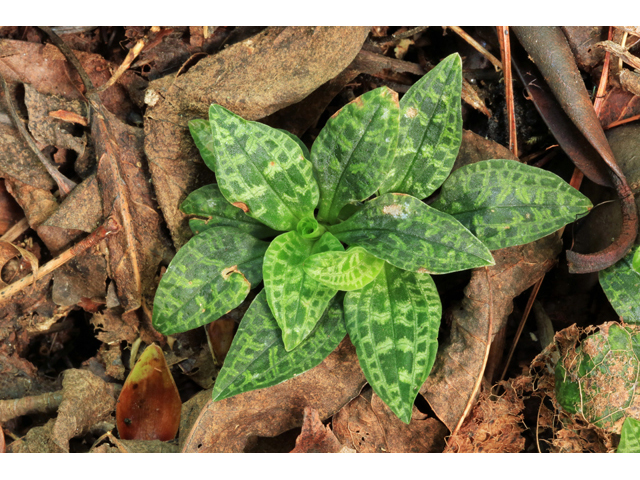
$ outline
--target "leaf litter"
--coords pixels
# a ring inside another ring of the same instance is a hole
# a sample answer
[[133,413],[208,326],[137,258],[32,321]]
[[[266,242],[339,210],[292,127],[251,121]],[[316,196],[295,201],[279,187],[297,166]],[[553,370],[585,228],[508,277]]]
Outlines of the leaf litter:
[[[481,378],[488,346],[520,301],[517,296],[557,262],[558,241],[550,237],[536,244],[493,252],[497,265],[490,268],[489,283],[484,271],[473,272],[463,300],[449,297],[437,363],[422,391],[436,417],[417,402],[410,425],[398,421],[379,398],[366,387],[351,345],[346,339],[323,364],[281,385],[210,403],[210,390],[246,305],[209,325],[207,330],[164,338],[151,328],[151,302],[155,288],[173,254],[191,235],[177,205],[196,187],[212,182],[186,131],[186,120],[205,117],[208,104],[216,101],[245,117],[292,131],[309,145],[326,119],[358,95],[384,84],[402,94],[435,60],[425,45],[442,41],[462,52],[469,48],[462,39],[436,39],[432,29],[399,29],[400,41],[388,40],[389,27],[380,27],[378,44],[367,28],[294,28],[172,27],[124,29],[128,49],[144,39],[144,48],[112,86],[100,91],[123,62],[127,50],[106,59],[96,52],[106,29],[63,35],[98,92],[87,83],[43,33],[29,27],[21,34],[7,28],[0,35],[28,40],[0,39],[0,73],[10,84],[21,115],[41,150],[78,185],[66,198],[55,190],[55,183],[9,119],[4,94],[0,94],[0,194],[14,204],[0,215],[0,236],[26,216],[27,225],[10,242],[35,256],[40,267],[78,243],[112,214],[124,228],[3,302],[0,298],[0,402],[18,400],[21,414],[2,420],[8,451],[74,451],[81,448],[78,439],[98,440],[91,451],[241,451],[249,449],[257,437],[277,437],[302,426],[294,451],[536,451],[615,451],[617,436],[580,415],[568,413],[557,401],[553,371],[559,352],[576,352],[586,324],[557,333],[555,342],[532,362],[530,371],[493,387]],[[192,399],[182,405],[178,443],[123,440],[115,433],[115,398],[126,375],[132,345],[141,338],[148,345],[155,341],[163,347],[180,394]],[[596,78],[603,53],[594,44],[605,39],[603,27],[564,27],[578,66]],[[468,115],[471,131],[466,131],[455,168],[479,158],[514,158],[500,144],[478,135],[487,131]],[[637,96],[614,83],[607,91],[599,119],[605,128],[637,116]],[[465,80],[466,103],[490,118],[501,108],[488,83]],[[28,277],[31,263],[9,246],[2,246],[1,288]],[[305,75],[280,76],[284,64],[311,68]],[[79,341],[92,346],[80,356],[67,347]],[[635,188],[624,161],[616,149],[614,156]],[[564,326],[559,309],[550,315],[553,325]],[[451,280],[461,293],[466,279],[452,276]],[[475,38],[488,38],[482,29],[467,29]],[[615,314],[607,310],[597,318],[615,320]],[[485,42],[495,54],[498,50],[493,41]],[[455,436],[447,438],[464,416]],[[481,320],[474,325],[467,319],[474,315]],[[166,68],[180,69],[164,76]],[[596,142],[606,156],[607,146]]]

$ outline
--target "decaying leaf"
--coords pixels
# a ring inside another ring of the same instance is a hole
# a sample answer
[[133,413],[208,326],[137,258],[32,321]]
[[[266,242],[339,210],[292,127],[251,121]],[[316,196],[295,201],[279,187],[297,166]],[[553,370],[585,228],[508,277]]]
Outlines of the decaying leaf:
[[[513,299],[540,279],[555,263],[555,259],[561,249],[561,243],[555,233],[535,242],[521,246],[506,248],[493,252],[496,265],[488,268],[490,281],[482,269],[474,270],[469,284],[464,291],[465,298],[458,305],[454,305],[443,317],[451,319],[450,337],[441,342],[432,372],[420,391],[426,398],[438,416],[450,430],[454,430],[471,398],[477,378],[483,374],[486,345],[504,325],[513,308]],[[492,297],[492,303],[487,302]]]
[[174,438],[180,425],[180,411],[182,405],[178,391],[172,376],[167,366],[162,349],[154,344],[150,344],[143,352],[127,379],[120,394],[116,408],[116,420],[120,438],[132,440],[159,440],[166,441]]
[[523,429],[523,415],[524,403],[522,399],[508,382],[499,383],[505,388],[505,393],[499,396],[495,396],[483,388],[480,393],[478,401],[458,432],[448,439],[445,452],[466,453],[517,453],[524,450],[525,439],[522,435]]
[[338,441],[346,447],[355,449],[359,453],[405,453],[409,452],[416,453],[441,452],[445,446],[444,438],[447,433],[447,429],[441,422],[422,413],[414,406],[410,424],[403,423],[385,404],[376,394],[369,390],[364,392],[342,408],[333,418],[333,428]]
[[365,382],[364,376],[360,369],[353,345],[346,338],[321,364],[306,372],[282,383],[265,389],[246,392],[217,402],[210,401],[204,408],[188,436],[183,449],[184,452],[242,452],[250,436],[272,437],[303,424],[303,407],[310,406],[317,410],[320,419],[326,419],[335,413],[346,403],[358,394]]
[[51,440],[61,451],[69,452],[69,439],[87,432],[90,426],[109,417],[115,406],[113,387],[87,370],[69,369],[64,372],[63,381],[63,399],[58,410],[58,415],[51,432]]
[[186,216],[179,212],[178,207],[186,195],[200,186],[211,182],[211,174],[207,172],[188,133],[187,122],[194,118],[205,118],[210,104],[217,103],[248,120],[260,119],[302,99],[345,69],[359,50],[368,32],[369,27],[273,27],[202,60],[184,74],[175,78],[168,76],[151,83],[147,94],[163,98],[146,111],[145,126],[145,149],[159,202],[176,246],[181,247],[191,235]]
[[323,425],[316,409],[309,407],[305,407],[302,429],[300,434],[296,440],[296,447],[289,453],[355,453],[355,450],[343,446],[337,439],[329,427]]

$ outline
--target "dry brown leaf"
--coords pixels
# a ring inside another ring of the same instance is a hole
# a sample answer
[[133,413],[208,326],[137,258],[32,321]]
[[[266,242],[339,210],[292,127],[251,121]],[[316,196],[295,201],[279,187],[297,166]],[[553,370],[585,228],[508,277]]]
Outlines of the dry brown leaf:
[[197,420],[201,412],[205,406],[211,399],[212,393],[212,389],[207,389],[199,392],[186,402],[183,403],[181,411],[180,421],[179,436],[178,434],[180,451],[182,451],[187,438],[193,426]]
[[102,221],[103,217],[102,210],[103,212],[102,202],[97,180],[95,175],[91,175],[74,188],[71,192],[63,201],[58,209],[41,225],[66,229],[80,230],[89,233],[93,231]]
[[112,386],[90,372],[85,370],[69,369],[64,371],[62,384],[63,388],[63,399],[58,410],[58,415],[51,433],[51,440],[61,451],[68,452],[70,439],[87,432],[90,426],[109,417],[114,410],[116,402]]
[[447,429],[441,422],[422,413],[414,406],[410,425],[402,423],[376,394],[369,391],[360,395],[342,408],[333,418],[333,428],[338,441],[347,447],[355,449],[359,453],[380,453],[384,452],[395,453],[418,453],[441,452],[445,445],[444,438],[447,433]]
[[24,214],[19,206],[15,201],[11,195],[7,192],[4,179],[0,178],[0,236],[4,235],[10,228],[24,217]]
[[463,130],[461,145],[455,162],[452,171],[454,171],[463,166],[485,160],[494,159],[505,159],[518,160],[511,151],[499,144],[467,130]]
[[107,265],[103,255],[90,248],[90,251],[80,254],[55,271],[52,289],[52,299],[57,305],[68,306],[79,304],[83,298],[105,301],[106,295]]
[[448,439],[445,453],[517,453],[524,450],[525,440],[522,435],[523,429],[523,415],[524,403],[509,382],[499,382],[505,389],[505,393],[497,397],[491,394],[484,387],[480,392],[478,401],[457,434]]
[[599,114],[599,118],[604,128],[607,129],[626,119],[640,115],[640,97],[620,88],[612,88],[606,95]]
[[31,228],[36,228],[40,225],[58,208],[58,204],[55,198],[48,189],[34,187],[17,179],[5,177],[7,191],[11,194],[23,210]]
[[563,26],[562,29],[579,66],[586,71],[590,71],[596,66],[604,60],[604,51],[595,45],[606,38],[606,32],[603,26]]
[[131,318],[123,318],[116,309],[110,308],[101,313],[95,313],[91,319],[91,322],[96,330],[96,338],[100,341],[106,344],[116,344],[125,341],[131,344],[137,339],[139,335],[137,325],[138,324],[126,322]]
[[300,435],[296,438],[296,447],[289,453],[355,453],[355,450],[343,446],[337,439],[329,427],[323,425],[319,417],[317,410],[311,407],[305,407],[304,412],[303,424]]
[[[509,315],[513,309],[513,299],[539,280],[554,264],[562,246],[555,233],[535,242],[526,245],[507,248],[492,252],[496,265],[488,268],[490,280],[489,286],[484,269],[474,269],[470,281],[464,292],[464,299],[448,311],[444,317],[450,325],[450,336],[441,342],[432,372],[420,390],[440,419],[453,432],[469,402],[473,402],[472,394],[478,377],[482,375],[487,340],[491,341],[497,332],[503,328]],[[493,332],[492,338],[488,339],[489,330]],[[490,309],[488,299],[494,299]]]
[[8,445],[7,451],[10,453],[61,453],[62,451],[51,439],[51,434],[55,424],[55,419],[50,419],[45,425],[32,428],[28,431],[24,437],[17,440]]
[[[0,399],[15,399],[39,394],[55,390],[59,388],[58,381],[54,379],[50,379],[39,376],[37,370],[33,364],[27,360],[20,357],[15,353],[11,354],[5,353],[3,347],[0,351]],[[11,336],[7,339],[11,342]]]
[[272,437],[302,425],[304,407],[309,406],[316,408],[321,419],[330,417],[344,405],[358,394],[365,382],[364,376],[360,368],[354,348],[347,337],[321,364],[306,372],[282,383],[268,388],[247,392],[216,402],[209,401],[202,411],[185,442],[183,452],[242,452],[251,436]]
[[2,427],[1,425],[0,427],[0,453],[5,453],[6,451],[5,439],[4,434]]
[[176,247],[182,246],[191,236],[186,217],[177,209],[186,195],[198,187],[212,182],[213,176],[204,165],[188,132],[188,121],[195,118],[207,118],[210,104],[216,103],[249,120],[257,120],[301,100],[344,70],[357,54],[369,31],[369,27],[272,27],[251,38],[201,60],[184,74],[175,78],[170,76],[151,82],[147,95],[149,107],[145,119],[145,149],[159,202]]

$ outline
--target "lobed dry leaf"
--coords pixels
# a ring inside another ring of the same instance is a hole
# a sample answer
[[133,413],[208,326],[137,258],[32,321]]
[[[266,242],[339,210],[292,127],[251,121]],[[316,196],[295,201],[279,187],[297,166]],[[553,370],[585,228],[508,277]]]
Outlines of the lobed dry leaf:
[[264,389],[247,392],[216,402],[208,401],[184,443],[183,452],[242,452],[251,436],[272,437],[302,425],[304,407],[310,406],[317,409],[320,419],[328,418],[358,394],[365,382],[354,348],[347,337],[321,364],[302,374],[280,384]]

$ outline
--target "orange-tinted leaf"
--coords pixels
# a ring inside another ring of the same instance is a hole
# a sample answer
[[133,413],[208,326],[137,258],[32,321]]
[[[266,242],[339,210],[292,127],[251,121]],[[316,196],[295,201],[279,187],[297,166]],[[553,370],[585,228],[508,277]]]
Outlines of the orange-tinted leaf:
[[232,318],[224,317],[225,316],[211,323],[207,327],[207,331],[211,345],[216,361],[220,364],[222,364],[228,352],[235,334],[238,328],[237,323]]
[[177,388],[167,365],[161,348],[154,344],[150,344],[142,354],[125,382],[116,407],[116,420],[120,438],[128,440],[158,440],[167,441],[174,438],[179,428],[181,406],[181,402]]
[[305,407],[301,433],[296,440],[296,447],[289,453],[355,453],[355,450],[343,447],[331,430],[328,426],[325,427],[321,421],[317,410],[311,407]]

